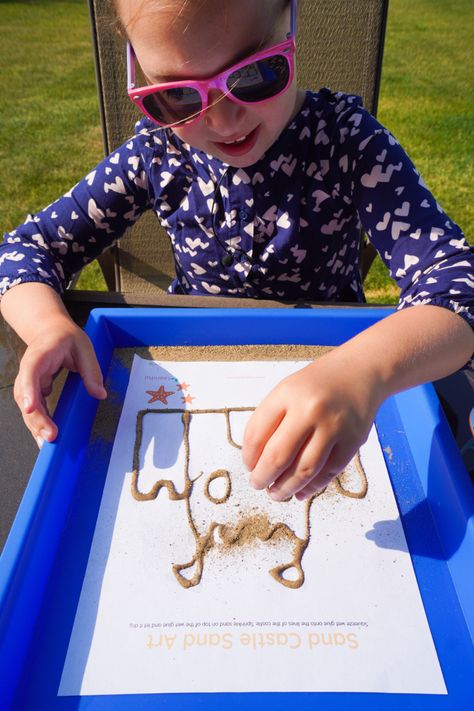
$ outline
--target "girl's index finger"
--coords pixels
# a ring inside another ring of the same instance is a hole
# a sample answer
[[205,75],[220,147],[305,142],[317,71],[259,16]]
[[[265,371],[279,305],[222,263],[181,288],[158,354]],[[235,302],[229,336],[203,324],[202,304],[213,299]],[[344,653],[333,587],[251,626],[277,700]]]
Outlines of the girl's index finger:
[[288,470],[306,448],[307,444],[313,433],[313,427],[297,418],[294,414],[287,413],[267,441],[251,474],[251,485],[258,489],[267,488],[275,483],[284,472]]
[[244,464],[249,471],[253,471],[267,442],[279,426],[285,414],[284,410],[275,408],[266,400],[259,405],[253,413],[249,420],[245,429],[242,448],[242,455]]

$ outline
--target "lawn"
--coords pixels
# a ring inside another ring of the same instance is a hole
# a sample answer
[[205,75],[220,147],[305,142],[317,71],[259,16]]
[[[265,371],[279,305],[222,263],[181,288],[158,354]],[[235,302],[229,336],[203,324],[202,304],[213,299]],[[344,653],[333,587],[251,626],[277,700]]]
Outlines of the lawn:
[[[18,2],[0,0],[0,69],[2,77],[2,112],[0,124],[0,212],[3,232],[11,229],[23,220],[27,213],[38,210],[67,190],[91,168],[103,155],[98,113],[87,6],[85,0],[34,0]],[[405,147],[440,203],[474,243],[474,45],[472,38],[474,23],[474,2],[470,0],[391,0],[388,22],[378,117],[393,132]],[[398,292],[379,260],[371,271],[366,286],[369,301],[386,303],[396,301]],[[79,282],[80,288],[105,288],[97,266],[92,265],[85,269]]]

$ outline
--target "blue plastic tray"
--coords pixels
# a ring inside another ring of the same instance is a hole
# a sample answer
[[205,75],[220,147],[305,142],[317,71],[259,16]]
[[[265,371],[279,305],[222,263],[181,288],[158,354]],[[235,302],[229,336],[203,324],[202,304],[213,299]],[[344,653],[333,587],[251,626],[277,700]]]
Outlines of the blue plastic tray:
[[[102,709],[205,709],[287,709],[289,703],[301,709],[455,709],[470,708],[474,694],[474,538],[473,531],[474,491],[432,386],[422,386],[387,400],[377,416],[376,425],[383,448],[390,448],[394,456],[386,461],[395,493],[421,594],[447,687],[448,696],[353,693],[312,693],[163,694],[159,695],[56,697],[98,512],[112,444],[90,435],[98,402],[89,397],[77,376],[69,376],[57,409],[60,436],[54,444],[45,444],[39,456],[0,561],[0,709],[42,710]],[[92,313],[86,330],[94,343],[104,375],[110,372],[114,348],[156,345],[188,345],[282,343],[338,345],[387,315],[387,309],[366,307],[305,310],[243,309],[236,310],[180,309],[99,309]],[[116,367],[110,374],[115,392],[124,396],[129,372]]]

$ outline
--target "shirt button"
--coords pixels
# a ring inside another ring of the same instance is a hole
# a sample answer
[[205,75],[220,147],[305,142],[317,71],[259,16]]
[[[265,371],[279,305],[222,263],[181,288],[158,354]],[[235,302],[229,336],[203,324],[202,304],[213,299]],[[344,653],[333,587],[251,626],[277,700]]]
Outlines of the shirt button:
[[248,213],[246,210],[242,209],[239,212],[239,216],[241,220],[245,220],[248,219]]

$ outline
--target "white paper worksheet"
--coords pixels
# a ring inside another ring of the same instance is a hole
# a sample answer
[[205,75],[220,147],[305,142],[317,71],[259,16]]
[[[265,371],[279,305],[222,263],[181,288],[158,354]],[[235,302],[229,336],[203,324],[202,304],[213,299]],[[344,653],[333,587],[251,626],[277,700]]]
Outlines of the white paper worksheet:
[[272,502],[266,493],[250,488],[240,453],[244,428],[254,408],[278,381],[306,365],[301,362],[156,362],[135,357],[110,462],[90,554],[60,684],[59,695],[78,695],[201,692],[368,692],[442,694],[447,693],[412,566],[391,485],[375,429],[340,478],[310,502]]

